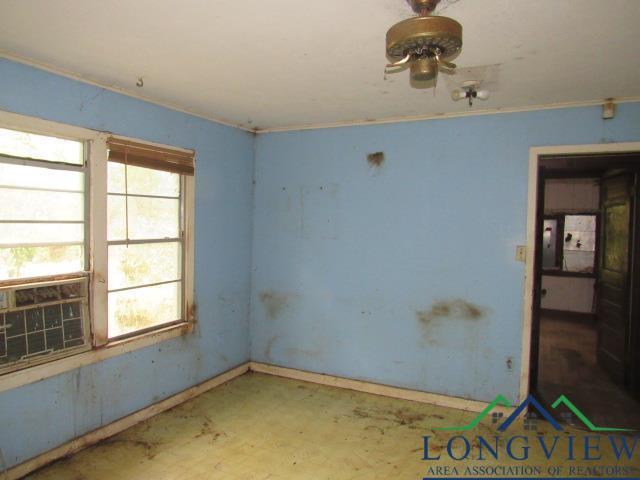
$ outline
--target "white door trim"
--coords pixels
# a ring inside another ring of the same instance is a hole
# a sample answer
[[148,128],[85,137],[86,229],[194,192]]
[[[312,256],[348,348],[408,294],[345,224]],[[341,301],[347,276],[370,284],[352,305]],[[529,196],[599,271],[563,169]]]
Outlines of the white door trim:
[[627,142],[625,143],[614,143],[587,145],[572,145],[537,147],[531,147],[529,151],[529,166],[526,244],[527,245],[525,271],[525,286],[523,308],[522,351],[520,387],[519,391],[520,401],[525,400],[529,393],[530,373],[530,363],[533,311],[533,290],[535,285],[534,270],[536,238],[535,239],[537,205],[538,199],[538,170],[540,157],[546,155],[593,154],[603,154],[633,152],[640,152],[640,142]]

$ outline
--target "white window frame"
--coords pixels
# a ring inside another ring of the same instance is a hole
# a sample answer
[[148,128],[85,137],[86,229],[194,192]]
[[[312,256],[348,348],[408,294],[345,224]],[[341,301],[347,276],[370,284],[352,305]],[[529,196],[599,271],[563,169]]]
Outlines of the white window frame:
[[[109,340],[107,331],[108,319],[107,307],[108,265],[107,226],[107,139],[111,134],[22,115],[0,111],[0,127],[32,133],[69,139],[83,142],[86,150],[88,182],[86,192],[88,203],[85,221],[87,225],[88,264],[84,268],[89,272],[91,341],[91,350],[0,375],[0,392],[11,389],[151,345],[192,332],[195,321],[194,278],[195,190],[195,176],[181,176],[184,187],[182,206],[184,213],[184,241],[183,322],[167,326],[163,326],[121,339]],[[171,146],[149,142],[134,138],[118,136],[123,139],[160,147],[183,151],[187,150]]]

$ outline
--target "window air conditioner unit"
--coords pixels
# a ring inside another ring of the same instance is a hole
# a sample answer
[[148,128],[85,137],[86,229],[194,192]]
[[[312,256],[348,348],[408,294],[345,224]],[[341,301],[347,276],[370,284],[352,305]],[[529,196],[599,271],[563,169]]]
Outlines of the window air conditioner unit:
[[69,279],[11,286],[0,288],[0,374],[24,368],[91,349],[89,319],[88,278]]

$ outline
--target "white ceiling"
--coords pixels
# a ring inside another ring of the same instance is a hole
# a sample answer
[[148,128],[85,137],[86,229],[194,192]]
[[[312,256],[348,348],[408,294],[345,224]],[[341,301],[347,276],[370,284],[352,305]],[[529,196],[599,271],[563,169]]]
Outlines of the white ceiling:
[[[384,78],[385,32],[393,24],[413,14],[405,0],[19,0],[0,0],[0,50],[33,62],[207,117],[251,128],[263,129],[428,115],[467,111],[465,102],[451,102],[446,84],[441,78],[436,91],[411,89],[406,72]],[[464,48],[456,63],[465,68],[499,63],[499,80],[489,101],[477,103],[473,108],[492,109],[599,100],[609,97],[640,97],[640,0],[442,0],[438,11],[464,24]],[[144,77],[144,88],[135,87],[138,76]]]

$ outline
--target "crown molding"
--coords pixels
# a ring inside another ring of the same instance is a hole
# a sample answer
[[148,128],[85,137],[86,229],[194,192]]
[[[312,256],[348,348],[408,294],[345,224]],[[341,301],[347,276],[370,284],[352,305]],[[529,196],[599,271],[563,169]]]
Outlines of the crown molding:
[[255,130],[255,134],[261,134],[296,131],[337,128],[357,126],[380,125],[395,123],[415,122],[466,117],[492,115],[556,109],[575,108],[603,105],[608,102],[612,102],[616,104],[640,102],[640,96],[609,98],[575,102],[561,102],[520,107],[501,107],[490,109],[475,110],[471,111],[405,116],[395,116],[373,120],[367,119],[329,123],[315,124],[306,124],[295,126],[280,127],[259,129]]
[[118,86],[106,84],[86,76],[77,74],[62,68],[11,53],[4,50],[0,49],[0,57],[18,63],[26,65],[74,80],[88,84],[123,95],[152,104],[222,125],[235,128],[255,134],[255,130],[233,122],[202,114],[183,108],[176,104],[156,100],[147,96],[134,93]]
[[222,125],[231,127],[255,134],[262,134],[335,128],[411,122],[489,115],[569,108],[576,108],[602,105],[610,101],[618,104],[640,102],[640,96],[635,96],[608,98],[571,102],[560,102],[519,107],[501,107],[469,111],[418,115],[394,116],[378,119],[361,119],[335,122],[303,124],[280,127],[264,128],[248,128],[240,124],[195,112],[189,110],[172,103],[159,101],[146,96],[134,93],[118,86],[106,84],[85,76],[77,74],[55,66],[11,53],[0,49],[0,57],[58,75],[105,89],[110,91],[196,117]]

